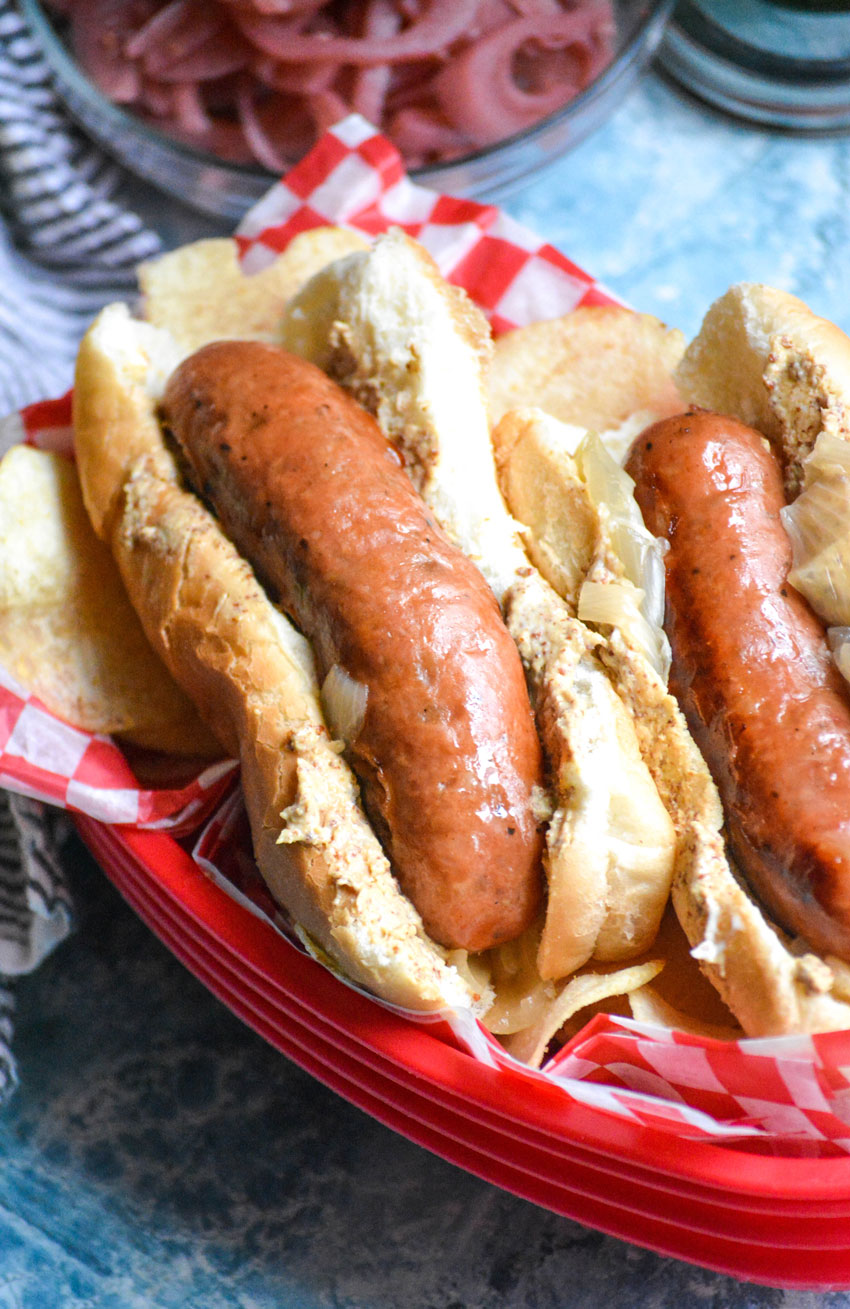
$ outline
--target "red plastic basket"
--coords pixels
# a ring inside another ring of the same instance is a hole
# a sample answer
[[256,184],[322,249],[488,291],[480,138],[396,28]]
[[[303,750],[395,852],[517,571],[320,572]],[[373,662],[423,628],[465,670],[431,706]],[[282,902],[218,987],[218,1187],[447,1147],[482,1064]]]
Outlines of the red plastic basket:
[[[242,1019],[298,1065],[391,1128],[482,1178],[553,1211],[656,1251],[769,1286],[850,1290],[850,1153],[839,1153],[850,1145],[850,1035],[807,1050],[704,1052],[710,1092],[724,1091],[728,1112],[708,1127],[739,1133],[735,1144],[682,1128],[687,1110],[708,1114],[694,1097],[687,1037],[674,1052],[685,1072],[668,1080],[669,1098],[643,1094],[645,1113],[631,1115],[636,1081],[614,1084],[612,1070],[635,1031],[605,1033],[611,1055],[592,1066],[607,1085],[565,1087],[507,1060],[488,1064],[442,1038],[436,1026],[410,1021],[336,979],[205,874],[170,834],[116,825],[160,822],[179,812],[196,826],[227,780],[214,772],[178,794],[139,790],[121,753],[109,743],[59,724],[59,749],[50,748],[51,716],[21,688],[3,683],[0,743],[7,785],[90,816],[75,815],[80,833],[119,890],[176,956]],[[495,331],[568,312],[575,306],[612,303],[611,294],[571,261],[495,208],[425,192],[406,179],[399,155],[369,125],[353,116],[325,135],[315,150],[246,217],[237,234],[245,272],[258,272],[297,234],[328,222],[345,224],[369,235],[399,224],[431,250],[448,280],[463,285],[488,315]],[[17,438],[52,447],[70,445],[70,397],[29,407],[19,417]],[[636,1070],[650,1087],[662,1080],[650,1055]],[[779,1099],[761,1100],[767,1070]],[[579,1053],[592,1064],[596,1027]],[[608,1096],[609,1110],[592,1100],[593,1089]],[[779,1109],[767,1119],[758,1103]],[[613,1112],[622,1090],[623,1113]]]
[[809,1159],[764,1153],[764,1144],[719,1144],[682,1138],[569,1099],[558,1087],[511,1067],[490,1067],[345,985],[210,880],[170,835],[108,826],[78,815],[77,829],[116,887],[172,952],[240,1018],[305,1070],[386,1125],[481,1178],[565,1216],[650,1249],[744,1279],[775,1286],[821,1290],[850,1288],[850,1157]]

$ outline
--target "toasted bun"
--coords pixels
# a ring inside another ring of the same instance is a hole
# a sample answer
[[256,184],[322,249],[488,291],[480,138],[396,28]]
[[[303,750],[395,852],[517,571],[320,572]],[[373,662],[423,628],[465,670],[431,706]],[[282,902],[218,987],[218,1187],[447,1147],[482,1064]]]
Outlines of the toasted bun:
[[[816,959],[802,942],[790,940],[764,917],[730,865],[725,848],[722,805],[711,775],[661,674],[625,625],[601,629],[596,650],[634,724],[640,751],[676,831],[676,847],[672,899],[692,952],[745,1033],[756,1036],[828,1030],[850,1025],[850,969],[844,964]],[[552,585],[578,608],[582,584],[589,578],[618,583],[622,567],[613,548],[610,513],[594,505],[574,459],[583,412],[581,399],[573,407],[567,390],[561,391],[557,408],[563,421],[537,407],[507,412],[492,432],[500,483],[510,509],[528,530],[530,555]],[[754,374],[753,354],[720,331],[723,322],[737,333],[741,314],[709,312],[710,342],[691,345],[676,377],[681,377],[689,358],[703,361],[701,403],[719,409],[732,392],[746,396],[744,382],[735,370],[736,359],[746,377],[757,376],[756,396],[765,390],[760,373]],[[592,352],[599,325],[594,323],[583,346],[581,323],[574,323],[570,346],[577,362]],[[620,391],[624,406],[643,407],[643,389],[633,386]],[[762,288],[751,288],[747,303],[775,304],[773,297]],[[722,392],[716,399],[703,378],[716,373]],[[636,320],[631,324],[639,342],[646,340],[643,326]],[[617,327],[625,343],[628,324],[624,319]],[[833,394],[836,388],[827,374],[820,374]],[[741,305],[731,292],[724,304]],[[656,367],[663,373],[666,355],[661,355]],[[715,370],[715,350],[723,363]],[[753,339],[760,330],[750,322]],[[619,422],[623,413],[609,410]]]
[[[786,480],[791,494],[799,485],[801,464],[822,430],[850,440],[850,339],[791,295],[760,285],[736,285],[711,306],[676,372],[677,383],[686,399],[708,409],[731,414],[767,435],[786,467]],[[818,958],[804,940],[788,937],[764,913],[727,857],[713,825],[697,836],[704,847],[703,855],[678,872],[672,894],[678,917],[705,972],[749,1035],[823,1031],[850,1027],[850,966],[840,960]]]
[[112,306],[104,311],[87,334],[78,359],[75,424],[78,457],[87,506],[114,553],[126,587],[150,641],[227,750],[241,761],[243,785],[258,866],[273,894],[297,924],[345,975],[387,1000],[411,1009],[476,1008],[486,1001],[427,937],[415,909],[400,891],[379,844],[360,809],[356,784],[323,722],[311,652],[305,641],[270,602],[252,573],[200,502],[182,489],[155,414],[164,376],[159,361],[179,359],[180,350],[163,330],[132,320],[124,307]]
[[800,487],[800,465],[822,430],[850,440],[850,339],[836,326],[813,313],[801,300],[784,292],[760,284],[743,283],[733,286],[708,309],[699,333],[688,347],[674,377],[685,400],[733,416],[762,432],[773,444],[786,469],[786,482],[792,495]]
[[596,640],[530,562],[520,526],[506,509],[496,479],[486,403],[486,379],[493,345],[484,317],[460,289],[448,286],[423,248],[396,229],[377,239],[368,252],[350,254],[317,274],[289,304],[280,329],[281,343],[325,368],[374,412],[385,433],[403,452],[410,477],[444,529],[477,564],[495,593],[524,663],[552,781],[545,862],[548,885],[547,913],[536,960],[543,979],[561,979],[590,959],[617,961],[631,958],[651,945],[668,898],[675,844],[672,825],[639,752],[633,724],[595,652]]
[[126,305],[119,303],[105,307],[83,339],[77,357],[73,396],[73,415],[76,457],[85,506],[97,535],[109,542],[124,483],[132,465],[142,454],[155,461],[158,473],[165,479],[176,480],[176,470],[163,445],[155,407],[168,377],[185,355],[170,335],[132,318]]

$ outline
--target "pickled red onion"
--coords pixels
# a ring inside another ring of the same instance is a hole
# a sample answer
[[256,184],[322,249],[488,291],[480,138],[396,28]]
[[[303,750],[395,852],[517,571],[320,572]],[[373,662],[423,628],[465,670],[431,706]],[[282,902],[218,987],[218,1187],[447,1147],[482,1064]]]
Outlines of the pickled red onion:
[[[358,69],[353,76],[350,95],[351,108],[370,121],[380,122],[383,117],[386,98],[391,84],[392,72],[389,65],[378,64]],[[361,22],[361,33],[363,38],[369,40],[375,39],[379,40],[396,36],[401,26],[401,17],[391,0],[369,0]]]
[[422,108],[410,107],[401,110],[390,120],[389,131],[399,148],[406,157],[425,159],[439,157],[448,158],[458,154],[464,148],[464,139],[458,131],[448,125],[436,111]]
[[171,0],[130,37],[125,44],[125,53],[130,59],[142,58],[153,52],[155,59],[158,53],[161,62],[167,62],[172,53],[183,54],[200,44],[221,27],[222,15],[218,12],[198,4],[196,0]]
[[248,67],[251,61],[251,50],[247,44],[234,37],[232,32],[225,28],[211,34],[198,46],[165,62],[155,62],[152,68],[149,60],[145,60],[145,67],[164,81],[181,83],[191,81],[202,82],[220,78]]
[[214,124],[204,105],[196,82],[188,82],[175,85],[173,89],[173,109],[176,121],[188,135],[201,135],[210,131]]
[[246,140],[256,159],[271,172],[284,172],[287,162],[268,132],[263,126],[256,110],[253,88],[243,81],[237,93],[237,105],[239,113],[239,120],[245,135]]
[[474,21],[479,0],[431,0],[424,14],[402,32],[390,37],[327,36],[323,34],[293,34],[290,29],[282,30],[278,19],[240,15],[238,20],[245,34],[257,45],[271,54],[291,62],[334,59],[341,63],[362,64],[391,63],[406,59],[419,58],[446,50]]
[[133,108],[165,132],[229,160],[256,161],[272,172],[283,172],[334,122],[355,110],[394,140],[410,167],[452,159],[519,133],[563,106],[582,91],[612,57],[616,32],[610,0],[225,0],[48,0],[69,24],[71,47],[85,72],[109,98]]
[[108,98],[120,103],[133,103],[140,93],[140,70],[124,56],[125,35],[150,19],[157,9],[157,0],[63,0],[71,21],[71,44],[75,57],[86,74]]
[[328,88],[337,76],[339,68],[334,62],[291,65],[277,61],[266,55],[261,55],[252,61],[252,71],[263,85],[292,94],[308,95]]
[[[438,74],[433,83],[434,95],[447,117],[477,146],[487,145],[513,135],[559,109],[587,85],[597,68],[592,37],[596,16],[590,9],[568,14],[518,18],[489,33],[459,55]],[[519,51],[530,41],[574,50],[577,67],[575,79],[567,81],[558,80],[548,86],[523,88],[515,74],[514,62]],[[478,94],[480,87],[487,87],[486,95]]]

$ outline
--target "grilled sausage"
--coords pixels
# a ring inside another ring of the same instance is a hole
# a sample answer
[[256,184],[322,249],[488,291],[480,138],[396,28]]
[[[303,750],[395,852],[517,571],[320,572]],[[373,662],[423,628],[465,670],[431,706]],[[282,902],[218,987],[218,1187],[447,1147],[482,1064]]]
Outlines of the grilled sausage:
[[671,684],[721,793],[731,851],[754,891],[780,924],[821,952],[850,959],[850,710],[846,685],[831,660],[822,624],[787,580],[792,550],[778,514],[785,500],[781,467],[760,434],[732,419],[700,410],[650,426],[633,445],[626,467],[637,484],[636,496],[650,531],[667,539],[667,626],[673,652]]
[[519,656],[484,578],[438,528],[373,419],[316,367],[275,347],[249,342],[217,342],[183,362],[167,384],[162,420],[177,442],[188,477],[272,595],[311,640],[322,677],[336,666],[366,690],[365,714],[348,747],[370,820],[384,843],[401,885],[420,912],[429,935],[446,946],[479,950],[516,937],[537,913],[541,896],[540,837],[533,811],[533,791],[541,780],[541,757]]

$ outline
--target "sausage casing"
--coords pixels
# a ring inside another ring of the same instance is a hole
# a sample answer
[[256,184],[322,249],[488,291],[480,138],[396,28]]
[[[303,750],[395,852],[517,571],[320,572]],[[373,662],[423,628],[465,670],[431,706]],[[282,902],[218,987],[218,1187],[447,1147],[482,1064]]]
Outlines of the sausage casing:
[[474,565],[449,542],[415,492],[396,455],[370,416],[316,367],[275,347],[249,342],[218,342],[187,359],[170,379],[163,406],[163,421],[176,439],[189,480],[219,516],[223,529],[313,645],[322,677],[335,665],[368,690],[364,718],[349,751],[370,819],[384,843],[403,888],[417,907],[430,934],[443,945],[479,950],[517,936],[538,911],[541,893],[540,838],[532,804],[543,767],[521,664],[492,593]]
[[760,434],[732,419],[699,410],[655,423],[634,442],[627,464],[647,526],[671,545],[666,560],[668,633],[673,653],[671,684],[721,793],[731,850],[752,888],[782,926],[806,939],[816,950],[850,959],[850,708],[846,685],[831,659],[821,622],[787,580],[792,550],[778,513],[785,501],[781,467]]

